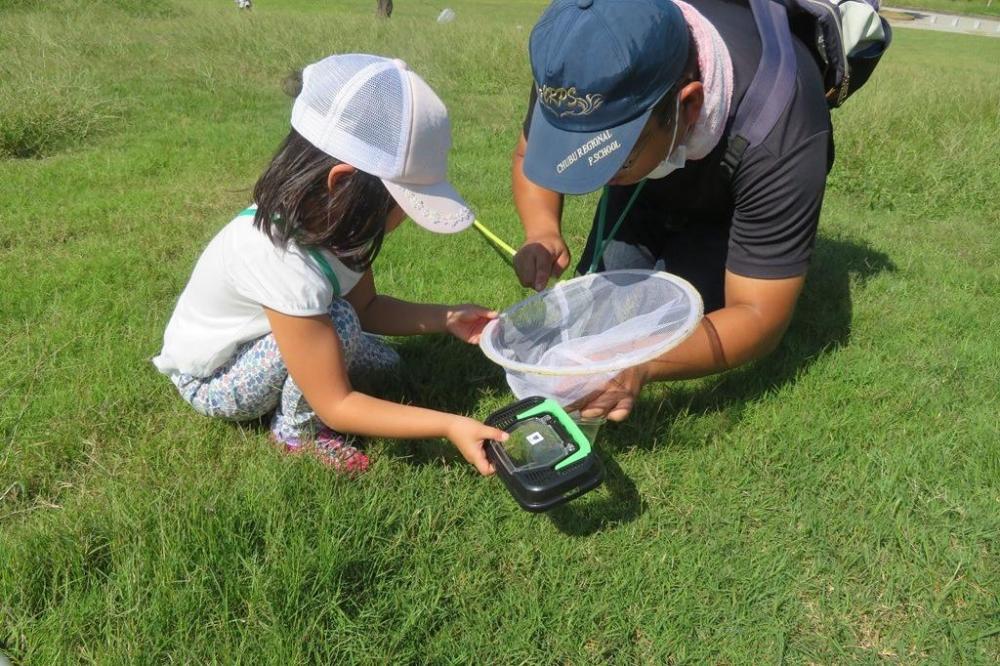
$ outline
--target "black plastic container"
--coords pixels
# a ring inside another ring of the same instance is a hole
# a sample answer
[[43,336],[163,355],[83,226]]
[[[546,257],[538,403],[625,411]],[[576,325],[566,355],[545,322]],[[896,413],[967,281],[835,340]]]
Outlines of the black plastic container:
[[533,512],[543,512],[576,498],[600,485],[604,477],[604,468],[592,445],[577,425],[556,402],[539,397],[529,397],[495,412],[486,419],[485,423],[511,433],[510,439],[504,443],[489,440],[486,444],[487,456],[510,493],[523,509]]

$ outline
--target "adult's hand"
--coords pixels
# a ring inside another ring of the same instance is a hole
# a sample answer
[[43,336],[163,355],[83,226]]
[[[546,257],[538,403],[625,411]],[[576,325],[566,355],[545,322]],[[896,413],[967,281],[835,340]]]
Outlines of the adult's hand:
[[558,277],[563,273],[570,263],[570,253],[561,235],[556,233],[532,237],[528,237],[514,257],[514,269],[522,286],[531,287],[538,291],[544,289],[551,277]]
[[561,236],[560,227],[563,199],[561,194],[542,188],[528,179],[523,172],[523,160],[528,146],[523,132],[512,157],[512,186],[515,204],[525,232],[525,242],[516,254],[514,260],[515,271],[522,286],[531,287],[538,291],[544,289],[552,276],[558,277],[570,263],[570,254]]
[[583,418],[596,418],[603,417],[613,421],[623,421],[628,417],[634,406],[637,397],[641,391],[647,380],[647,369],[645,365],[641,365],[622,372],[610,381],[602,390],[588,396],[570,405],[568,411],[579,410]]

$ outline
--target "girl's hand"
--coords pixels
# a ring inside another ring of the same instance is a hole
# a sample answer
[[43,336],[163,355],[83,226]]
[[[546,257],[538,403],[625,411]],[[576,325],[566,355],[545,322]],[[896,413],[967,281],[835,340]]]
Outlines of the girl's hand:
[[471,418],[456,416],[447,428],[446,436],[460,452],[467,462],[473,465],[481,475],[486,476],[494,474],[495,470],[486,457],[484,442],[485,438],[500,441],[506,441],[509,436],[506,432],[483,424]]
[[497,317],[499,313],[473,304],[461,304],[448,309],[445,326],[447,331],[459,339],[471,344],[478,344],[483,329],[489,322]]

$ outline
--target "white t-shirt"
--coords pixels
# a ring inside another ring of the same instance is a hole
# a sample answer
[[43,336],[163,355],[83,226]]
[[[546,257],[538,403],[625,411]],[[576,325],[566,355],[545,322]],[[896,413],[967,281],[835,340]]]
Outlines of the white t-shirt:
[[[167,325],[162,352],[152,360],[160,372],[172,376],[181,373],[197,377],[208,376],[232,357],[237,346],[267,334],[271,331],[263,306],[291,316],[309,316],[327,313],[336,292],[317,260],[292,241],[286,249],[278,248],[260,231],[253,227],[254,208],[251,207],[232,220],[213,238],[200,257]],[[328,251],[321,250],[339,283],[339,295],[346,295],[363,276],[348,269]]]

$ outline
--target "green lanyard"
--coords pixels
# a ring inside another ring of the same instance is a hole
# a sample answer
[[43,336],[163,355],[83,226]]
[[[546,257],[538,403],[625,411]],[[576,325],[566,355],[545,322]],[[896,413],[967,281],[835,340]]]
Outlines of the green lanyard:
[[594,254],[587,274],[596,272],[598,266],[608,245],[618,231],[634,204],[638,196],[647,182],[647,179],[642,179],[637,185],[622,212],[606,238],[604,238],[604,233],[609,195],[609,187],[605,186],[603,190],[599,205],[597,231]]
[[[333,288],[335,296],[341,296],[341,291],[339,281],[333,269],[329,263],[319,250],[315,247],[309,247],[304,248],[316,262],[327,279]],[[252,207],[248,207],[239,214],[238,217],[249,216],[254,216],[256,213],[256,209]]]

